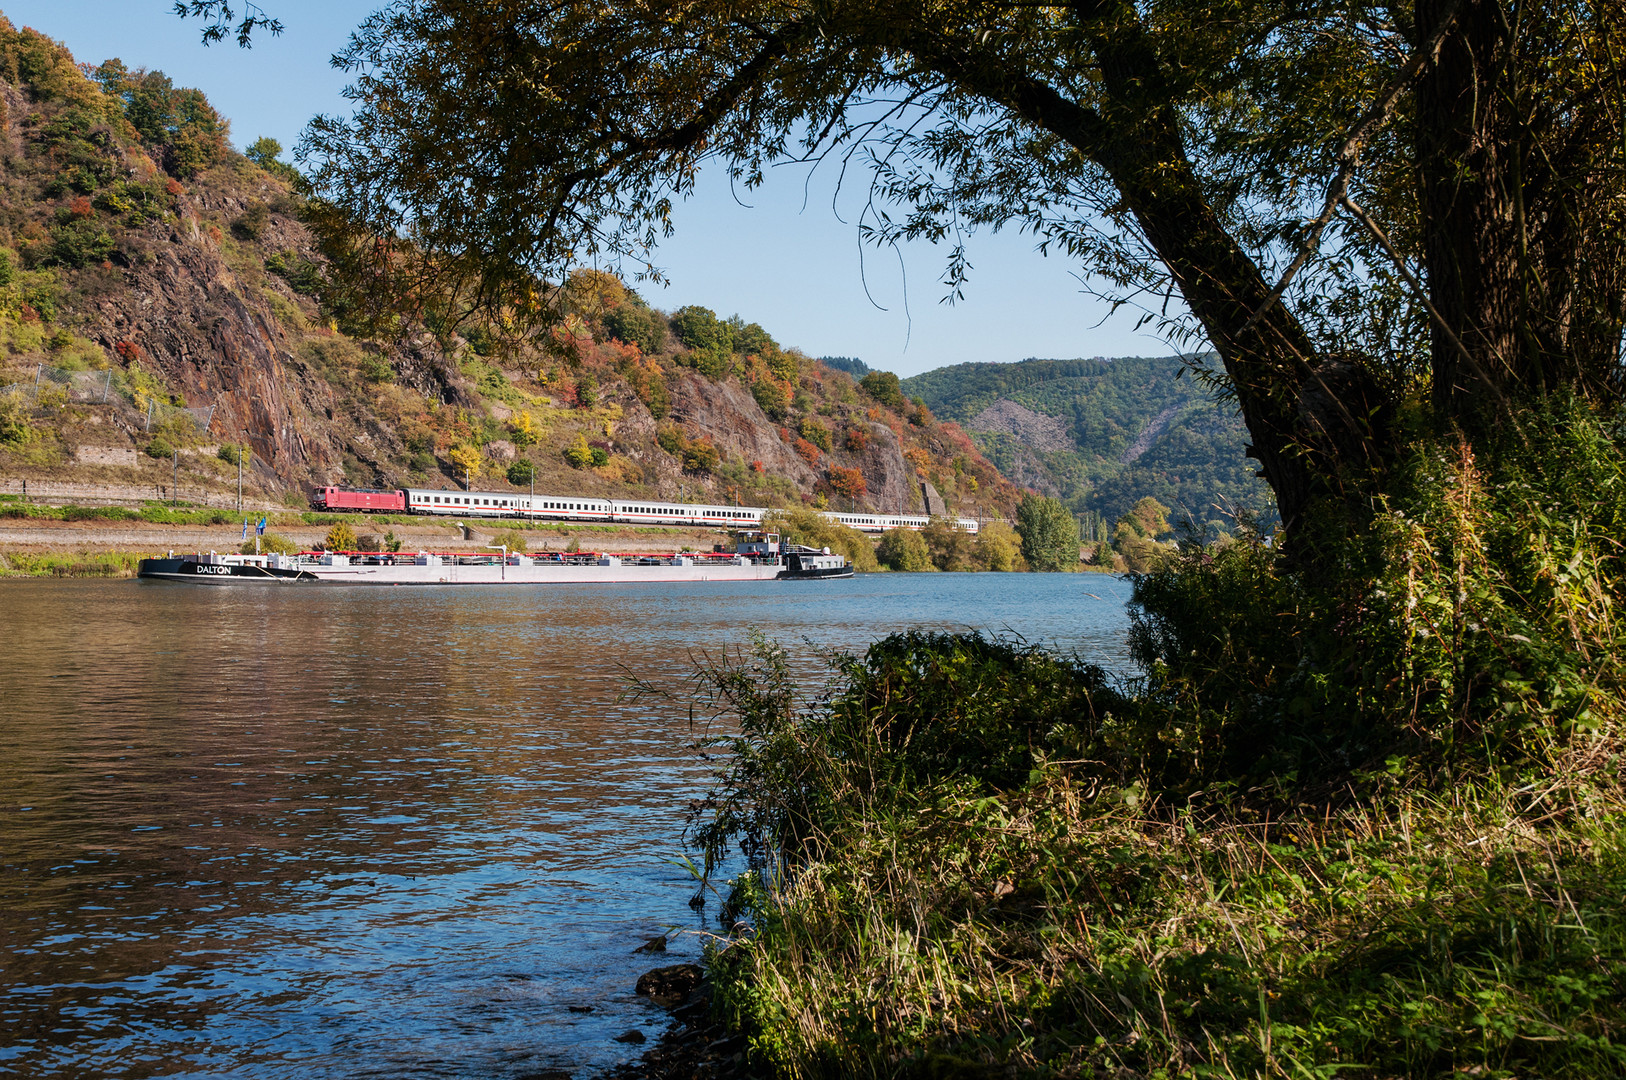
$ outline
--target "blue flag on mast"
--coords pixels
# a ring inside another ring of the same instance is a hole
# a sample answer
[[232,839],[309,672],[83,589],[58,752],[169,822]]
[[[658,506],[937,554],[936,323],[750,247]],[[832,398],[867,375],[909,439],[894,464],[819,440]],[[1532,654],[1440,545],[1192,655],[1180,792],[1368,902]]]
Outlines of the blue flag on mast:
[[256,536],[263,536],[266,528],[266,520],[263,516],[258,522],[256,529]]

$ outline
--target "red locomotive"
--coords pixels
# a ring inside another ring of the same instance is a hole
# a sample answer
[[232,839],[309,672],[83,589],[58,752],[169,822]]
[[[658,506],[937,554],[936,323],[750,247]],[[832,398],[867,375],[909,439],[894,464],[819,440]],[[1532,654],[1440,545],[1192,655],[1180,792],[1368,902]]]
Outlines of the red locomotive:
[[339,510],[384,513],[406,513],[406,494],[400,490],[360,489],[347,489],[335,487],[326,487],[317,490],[313,501],[319,509],[331,511]]

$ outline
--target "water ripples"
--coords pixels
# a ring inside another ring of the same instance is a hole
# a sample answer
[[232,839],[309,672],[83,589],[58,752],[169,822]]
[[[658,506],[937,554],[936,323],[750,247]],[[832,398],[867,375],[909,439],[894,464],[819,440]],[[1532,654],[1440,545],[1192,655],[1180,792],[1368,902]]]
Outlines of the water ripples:
[[875,575],[850,582],[540,589],[223,589],[102,582],[0,583],[0,614],[10,637],[0,685],[0,1075],[23,1077],[522,1077],[556,1069],[587,1076],[635,1053],[611,1038],[628,1027],[659,1028],[663,1015],[630,994],[644,960],[630,949],[654,934],[678,929],[670,962],[697,955],[705,922],[684,904],[694,885],[677,865],[683,808],[705,783],[681,709],[622,698],[630,673],[680,691],[695,655],[744,643],[752,626],[785,643],[810,679],[819,670],[814,647],[853,649],[899,627],[1006,629],[1122,667],[1125,587],[1101,576]]

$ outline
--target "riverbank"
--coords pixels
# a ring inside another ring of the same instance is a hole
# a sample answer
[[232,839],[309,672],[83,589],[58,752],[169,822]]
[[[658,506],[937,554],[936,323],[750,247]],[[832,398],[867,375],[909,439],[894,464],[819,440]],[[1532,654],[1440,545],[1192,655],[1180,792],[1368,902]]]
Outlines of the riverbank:
[[743,1041],[747,1073],[765,1076],[1038,1077],[1329,1076],[1356,1069],[1374,1076],[1593,1077],[1626,1075],[1626,839],[1618,772],[1588,757],[1609,748],[1604,738],[1581,739],[1557,769],[1458,774],[1446,785],[1426,783],[1402,761],[1319,794],[1234,786],[1156,795],[1144,763],[1180,737],[1148,703],[1124,697],[1096,672],[1060,657],[963,638],[916,636],[884,642],[844,675],[831,701],[796,709],[772,648],[744,669],[710,671],[711,702],[737,719],[731,763],[696,823],[695,840],[713,857],[744,847],[779,856],[728,884],[724,925],[743,919],[751,928],[709,956],[716,1024]]

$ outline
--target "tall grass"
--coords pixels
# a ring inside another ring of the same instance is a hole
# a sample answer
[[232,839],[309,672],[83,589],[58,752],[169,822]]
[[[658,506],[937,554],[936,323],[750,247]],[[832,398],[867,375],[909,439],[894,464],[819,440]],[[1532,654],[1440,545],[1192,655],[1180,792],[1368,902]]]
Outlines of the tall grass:
[[28,554],[10,553],[0,556],[0,577],[130,578],[135,576],[141,559],[152,557],[151,553],[123,552],[80,552],[72,553]]
[[1310,578],[1260,541],[1186,550],[1175,564],[1136,579],[1136,650],[1146,677],[1118,687],[1086,663],[972,635],[899,634],[858,657],[833,657],[831,684],[808,696],[799,690],[782,651],[768,643],[697,671],[697,709],[727,721],[707,746],[725,752],[715,788],[690,823],[709,872],[741,848],[752,866],[730,884],[723,925],[743,924],[708,951],[719,1018],[748,1035],[754,1069],[781,1076],[1378,1077],[1626,1077],[1626,839],[1623,835],[1621,635],[1613,610],[1626,588],[1619,543],[1626,523],[1626,459],[1609,424],[1561,409],[1520,455],[1441,439],[1398,468],[1371,521]]

